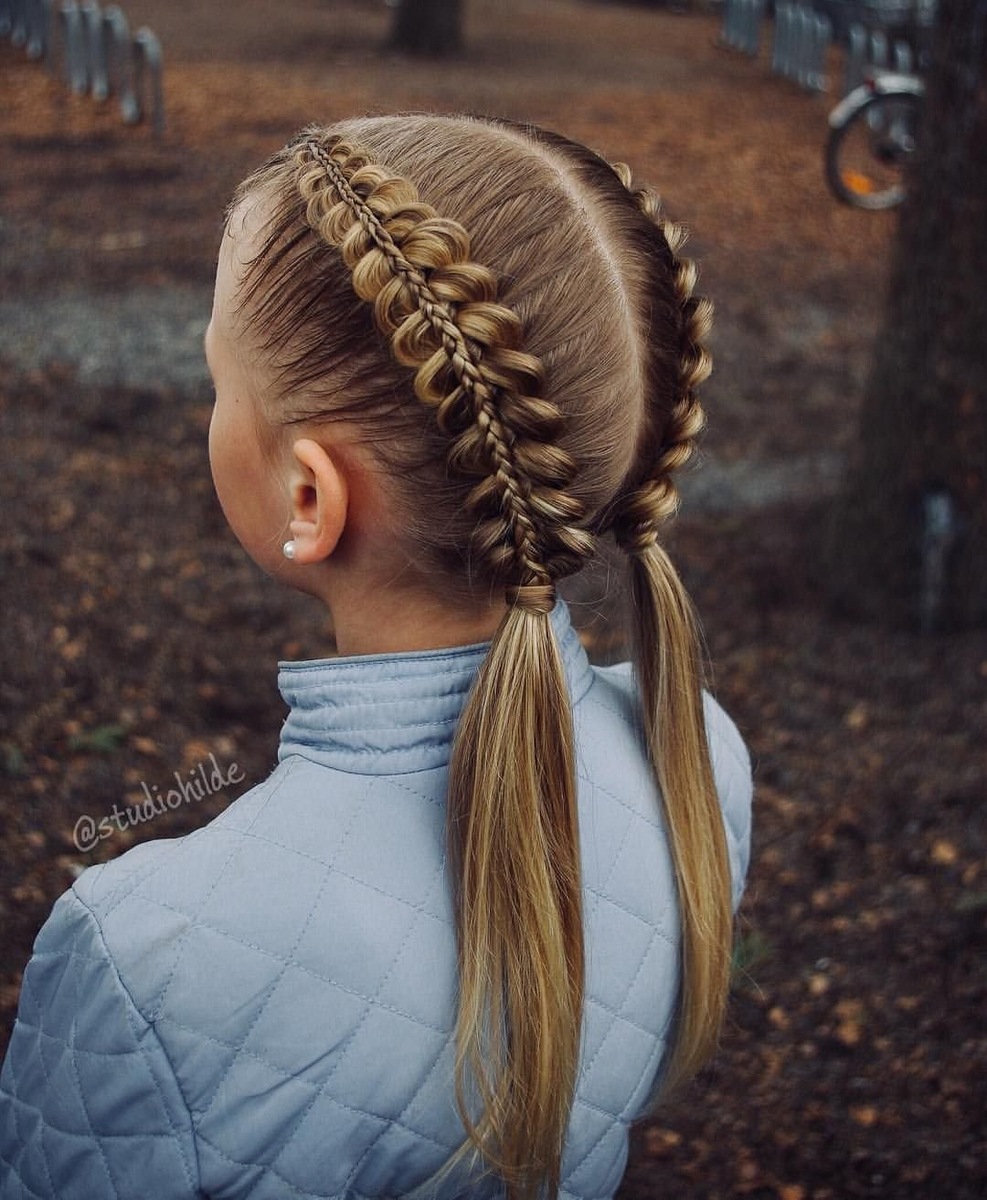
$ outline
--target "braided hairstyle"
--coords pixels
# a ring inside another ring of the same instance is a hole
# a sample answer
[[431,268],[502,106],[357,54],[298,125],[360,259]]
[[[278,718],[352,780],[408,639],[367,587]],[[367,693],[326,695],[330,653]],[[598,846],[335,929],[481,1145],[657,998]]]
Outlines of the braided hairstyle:
[[705,735],[699,629],[691,601],[658,535],[661,527],[677,513],[679,498],[673,475],[691,459],[706,420],[695,390],[711,373],[711,359],[703,344],[711,329],[713,310],[709,300],[693,295],[698,274],[694,262],[676,256],[686,237],[685,229],[665,219],[657,194],[647,189],[633,190],[630,168],[619,162],[613,169],[659,236],[659,258],[672,279],[679,312],[677,371],[671,407],[650,407],[651,434],[642,441],[642,452],[612,512],[611,527],[618,545],[628,553],[637,673],[649,753],[662,792],[683,919],[683,981],[678,1034],[666,1076],[667,1088],[690,1077],[710,1054],[723,1016],[731,966],[732,913],[727,849]]
[[241,186],[236,202],[259,201],[266,215],[262,246],[244,270],[238,295],[242,326],[270,373],[273,423],[349,420],[376,456],[401,519],[406,571],[442,604],[479,604],[501,594],[506,608],[459,722],[450,769],[447,832],[457,897],[459,968],[456,1093],[467,1142],[520,1200],[556,1194],[579,1057],[584,973],[579,850],[572,720],[562,664],[550,622],[557,581],[579,570],[607,530],[630,552],[644,732],[665,806],[684,920],[684,976],[677,1041],[668,1078],[688,1075],[712,1050],[723,1011],[730,932],[729,885],[722,825],[705,739],[697,635],[687,596],[655,533],[677,504],[670,474],[688,458],[703,418],[693,390],[710,369],[700,343],[709,325],[709,306],[692,297],[695,269],[676,258],[679,237],[649,193],[631,192],[629,172],[552,133],[502,122],[423,116],[371,119],[306,130]]

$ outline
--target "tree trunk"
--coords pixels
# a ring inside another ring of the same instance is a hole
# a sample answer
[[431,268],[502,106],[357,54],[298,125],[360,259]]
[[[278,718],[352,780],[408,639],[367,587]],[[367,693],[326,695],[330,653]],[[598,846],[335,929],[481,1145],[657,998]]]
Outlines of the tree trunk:
[[459,51],[462,45],[462,0],[399,0],[395,9],[391,37],[391,43],[394,48],[409,54],[434,57],[449,56]]
[[987,117],[987,0],[940,0],[925,112],[909,193],[901,212],[883,333],[878,340],[863,407],[857,452],[835,512],[827,552],[827,578],[833,600],[846,611],[885,623],[933,628],[987,627]]

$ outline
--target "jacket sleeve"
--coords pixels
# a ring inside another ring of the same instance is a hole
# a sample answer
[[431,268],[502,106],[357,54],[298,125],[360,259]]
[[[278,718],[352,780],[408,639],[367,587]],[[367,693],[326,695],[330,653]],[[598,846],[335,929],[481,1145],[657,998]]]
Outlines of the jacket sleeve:
[[197,1200],[201,1197],[191,1119],[166,1056],[154,1030],[137,1009],[116,969],[93,914],[72,890],[59,900],[37,941],[34,954],[24,974],[18,1017],[0,1078],[0,1200],[148,1200]]

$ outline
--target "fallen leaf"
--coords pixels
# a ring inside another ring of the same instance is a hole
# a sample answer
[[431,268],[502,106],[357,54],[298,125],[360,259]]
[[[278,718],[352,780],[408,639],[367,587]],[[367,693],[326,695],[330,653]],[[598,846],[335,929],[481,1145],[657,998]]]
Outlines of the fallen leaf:
[[646,1154],[652,1158],[666,1158],[681,1145],[683,1139],[681,1134],[673,1130],[659,1127],[648,1129],[644,1137],[644,1146]]
[[830,980],[825,974],[817,973],[810,976],[808,982],[808,989],[811,995],[817,997],[822,995],[830,988]]
[[866,704],[860,703],[850,708],[844,716],[844,725],[849,729],[856,732],[861,731],[867,727],[870,721],[870,714]]
[[933,844],[931,851],[931,859],[936,865],[949,866],[954,865],[959,857],[958,851],[953,843],[945,839],[937,839]]

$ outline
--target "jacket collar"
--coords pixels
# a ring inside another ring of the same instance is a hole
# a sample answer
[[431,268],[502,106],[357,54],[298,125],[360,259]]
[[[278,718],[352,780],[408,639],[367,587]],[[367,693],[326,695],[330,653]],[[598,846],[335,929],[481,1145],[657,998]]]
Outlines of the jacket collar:
[[[278,686],[290,710],[281,734],[279,761],[296,754],[334,769],[360,774],[396,774],[441,768],[448,764],[456,726],[470,686],[489,646],[489,642],[444,650],[359,656],[280,664]],[[551,617],[573,702],[580,700],[592,682],[591,667],[563,602],[557,603]]]

